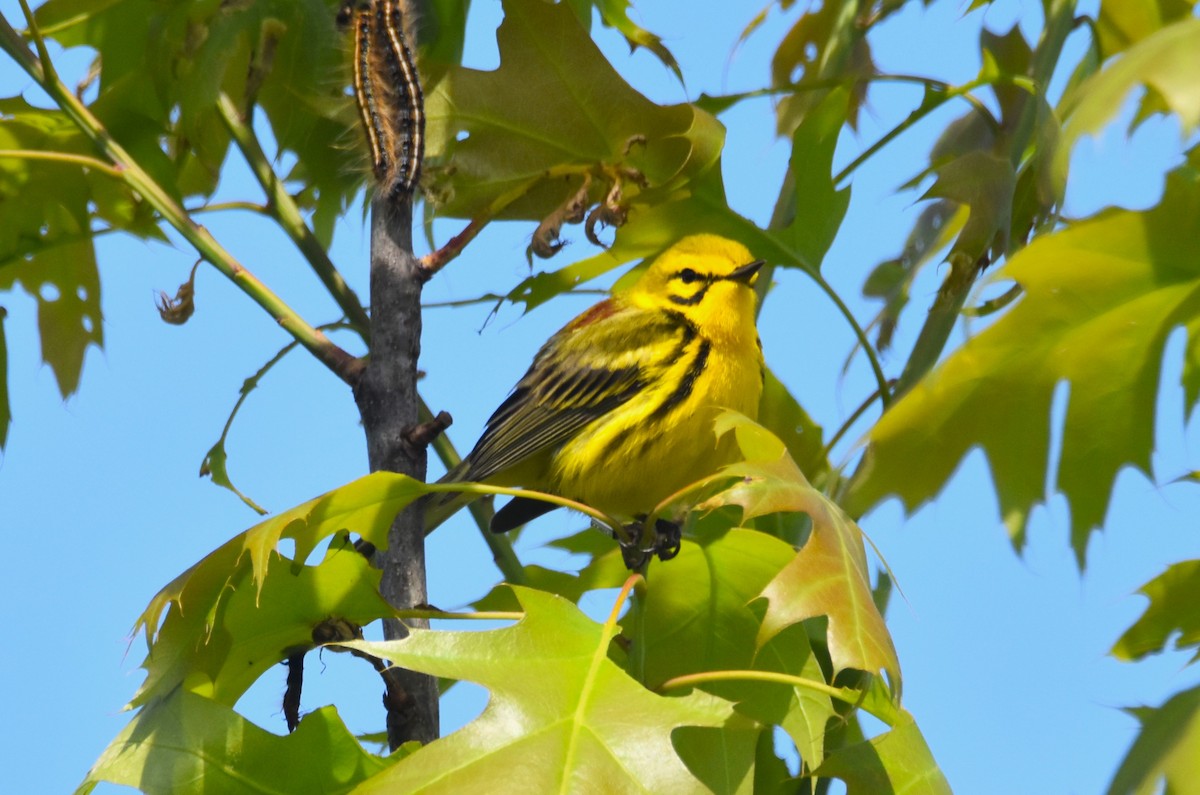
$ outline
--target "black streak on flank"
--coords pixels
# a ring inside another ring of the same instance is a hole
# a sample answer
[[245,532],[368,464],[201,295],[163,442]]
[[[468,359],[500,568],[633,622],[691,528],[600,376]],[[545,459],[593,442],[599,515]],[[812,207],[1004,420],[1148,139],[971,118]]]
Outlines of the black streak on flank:
[[651,421],[661,419],[686,400],[694,390],[696,382],[703,373],[706,367],[711,345],[708,340],[702,340],[694,360],[676,388],[650,416]]

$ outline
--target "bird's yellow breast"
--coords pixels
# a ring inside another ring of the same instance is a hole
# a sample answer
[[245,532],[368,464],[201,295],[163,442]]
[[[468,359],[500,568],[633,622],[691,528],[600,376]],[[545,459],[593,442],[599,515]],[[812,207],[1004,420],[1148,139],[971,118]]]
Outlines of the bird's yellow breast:
[[735,442],[731,436],[718,440],[713,423],[722,410],[731,409],[756,418],[762,386],[762,356],[756,339],[709,339],[697,334],[674,359],[665,351],[660,369],[647,374],[653,385],[644,396],[591,423],[552,457],[549,475],[552,490],[622,518],[632,518],[649,512],[664,499],[735,460]]

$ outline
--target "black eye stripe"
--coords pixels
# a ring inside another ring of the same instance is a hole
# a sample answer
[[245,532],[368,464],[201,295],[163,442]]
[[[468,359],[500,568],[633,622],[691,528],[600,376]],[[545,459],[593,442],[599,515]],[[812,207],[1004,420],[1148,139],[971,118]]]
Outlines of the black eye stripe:
[[689,284],[701,281],[705,281],[709,282],[713,281],[714,277],[706,274],[701,274],[691,268],[684,268],[670,276],[673,279],[677,279],[681,281],[685,284]]

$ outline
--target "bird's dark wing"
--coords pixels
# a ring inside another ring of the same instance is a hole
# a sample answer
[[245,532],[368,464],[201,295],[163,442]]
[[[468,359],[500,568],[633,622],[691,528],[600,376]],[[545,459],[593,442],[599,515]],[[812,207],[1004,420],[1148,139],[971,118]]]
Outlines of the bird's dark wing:
[[602,303],[571,323],[540,350],[531,367],[506,400],[490,418],[481,438],[452,479],[482,481],[542,451],[561,445],[587,425],[623,404],[648,387],[647,370],[693,338],[695,331],[679,318],[666,313],[625,310],[620,317],[605,314],[585,325],[579,325],[608,303]]

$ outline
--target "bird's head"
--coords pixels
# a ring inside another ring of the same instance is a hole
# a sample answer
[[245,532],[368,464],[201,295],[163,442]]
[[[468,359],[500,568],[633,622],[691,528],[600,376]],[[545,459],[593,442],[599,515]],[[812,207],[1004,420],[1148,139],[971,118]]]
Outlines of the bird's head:
[[658,256],[630,291],[630,299],[639,306],[676,312],[685,316],[709,337],[735,336],[755,338],[754,321],[755,294],[753,285],[764,260],[756,260],[745,246],[735,241],[711,234],[701,234],[683,238]]

